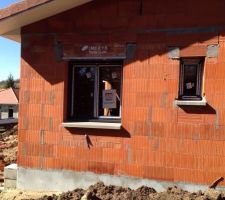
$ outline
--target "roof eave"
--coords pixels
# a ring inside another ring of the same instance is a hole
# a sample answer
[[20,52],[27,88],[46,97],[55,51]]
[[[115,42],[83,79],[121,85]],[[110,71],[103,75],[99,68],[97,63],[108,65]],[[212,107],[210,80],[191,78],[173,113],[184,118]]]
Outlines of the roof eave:
[[21,42],[21,38],[20,33],[21,28],[25,26],[36,22],[55,15],[63,12],[91,1],[93,0],[74,0],[66,1],[58,0],[54,0],[37,6],[35,6],[26,10],[18,12],[4,18],[0,19],[0,35],[9,39],[13,40],[17,42]]
[[21,28],[14,30],[10,32],[6,33],[2,35],[1,36],[8,39],[12,40],[16,42],[21,43],[21,36],[20,32],[21,34],[21,29],[19,29]]

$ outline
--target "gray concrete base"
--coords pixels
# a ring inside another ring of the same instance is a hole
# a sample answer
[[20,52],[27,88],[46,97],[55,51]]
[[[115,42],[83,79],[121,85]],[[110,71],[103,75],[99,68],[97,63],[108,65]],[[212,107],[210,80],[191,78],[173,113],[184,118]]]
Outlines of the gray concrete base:
[[89,172],[78,172],[66,170],[47,170],[31,169],[27,169],[20,167],[18,169],[17,184],[17,188],[22,189],[28,190],[43,191],[65,191],[72,190],[76,188],[80,188],[87,189],[91,185],[97,182],[102,181],[107,185],[116,185],[120,186],[129,187],[132,189],[136,189],[141,186],[144,185],[155,188],[158,192],[163,191],[169,186],[176,185],[182,188],[191,192],[201,190],[205,190],[209,186],[178,182],[174,183],[175,182],[168,182],[160,181],[145,179],[140,179],[132,177],[122,176],[114,176],[105,174],[101,174],[101,175]]
[[4,188],[9,189],[14,189],[16,188],[17,180],[17,166],[16,164],[12,164],[10,165],[5,167],[4,170]]
[[5,179],[4,180],[4,189],[16,189],[17,187],[17,180]]

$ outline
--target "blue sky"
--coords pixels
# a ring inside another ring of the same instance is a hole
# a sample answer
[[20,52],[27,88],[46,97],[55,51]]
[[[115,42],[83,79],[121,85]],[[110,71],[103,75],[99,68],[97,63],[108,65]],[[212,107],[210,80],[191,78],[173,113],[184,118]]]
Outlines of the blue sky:
[[[8,75],[11,73],[14,77],[15,79],[19,78],[20,72],[20,44],[10,40],[0,37],[0,81],[3,80],[7,79]],[[20,1],[21,0],[0,0],[0,8],[4,8],[13,3]]]

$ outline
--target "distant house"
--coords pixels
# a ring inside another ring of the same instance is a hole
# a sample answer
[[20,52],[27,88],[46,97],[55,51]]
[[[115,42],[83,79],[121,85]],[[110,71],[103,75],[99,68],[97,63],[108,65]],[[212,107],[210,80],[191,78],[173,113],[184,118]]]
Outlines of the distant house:
[[19,98],[18,93],[19,95],[19,89],[16,89],[10,88],[8,89],[4,89],[0,90],[0,120],[9,119],[18,119],[18,108]]

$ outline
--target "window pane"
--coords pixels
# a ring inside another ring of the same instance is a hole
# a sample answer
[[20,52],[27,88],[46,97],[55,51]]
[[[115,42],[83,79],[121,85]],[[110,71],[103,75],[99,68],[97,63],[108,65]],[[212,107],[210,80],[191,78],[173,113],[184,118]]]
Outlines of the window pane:
[[95,74],[96,68],[94,67],[74,67],[74,110],[75,118],[79,120],[94,118],[94,100],[95,92],[94,94],[95,84]]
[[121,67],[119,66],[103,66],[99,68],[99,116],[110,117],[119,117],[120,115],[121,94],[121,75],[122,77],[121,71]]
[[8,112],[8,118],[13,118],[13,109],[9,109]]
[[183,84],[184,89],[183,92],[184,90],[184,95],[187,96],[196,96],[197,80],[197,66],[199,65],[185,65],[184,68],[184,86]]

